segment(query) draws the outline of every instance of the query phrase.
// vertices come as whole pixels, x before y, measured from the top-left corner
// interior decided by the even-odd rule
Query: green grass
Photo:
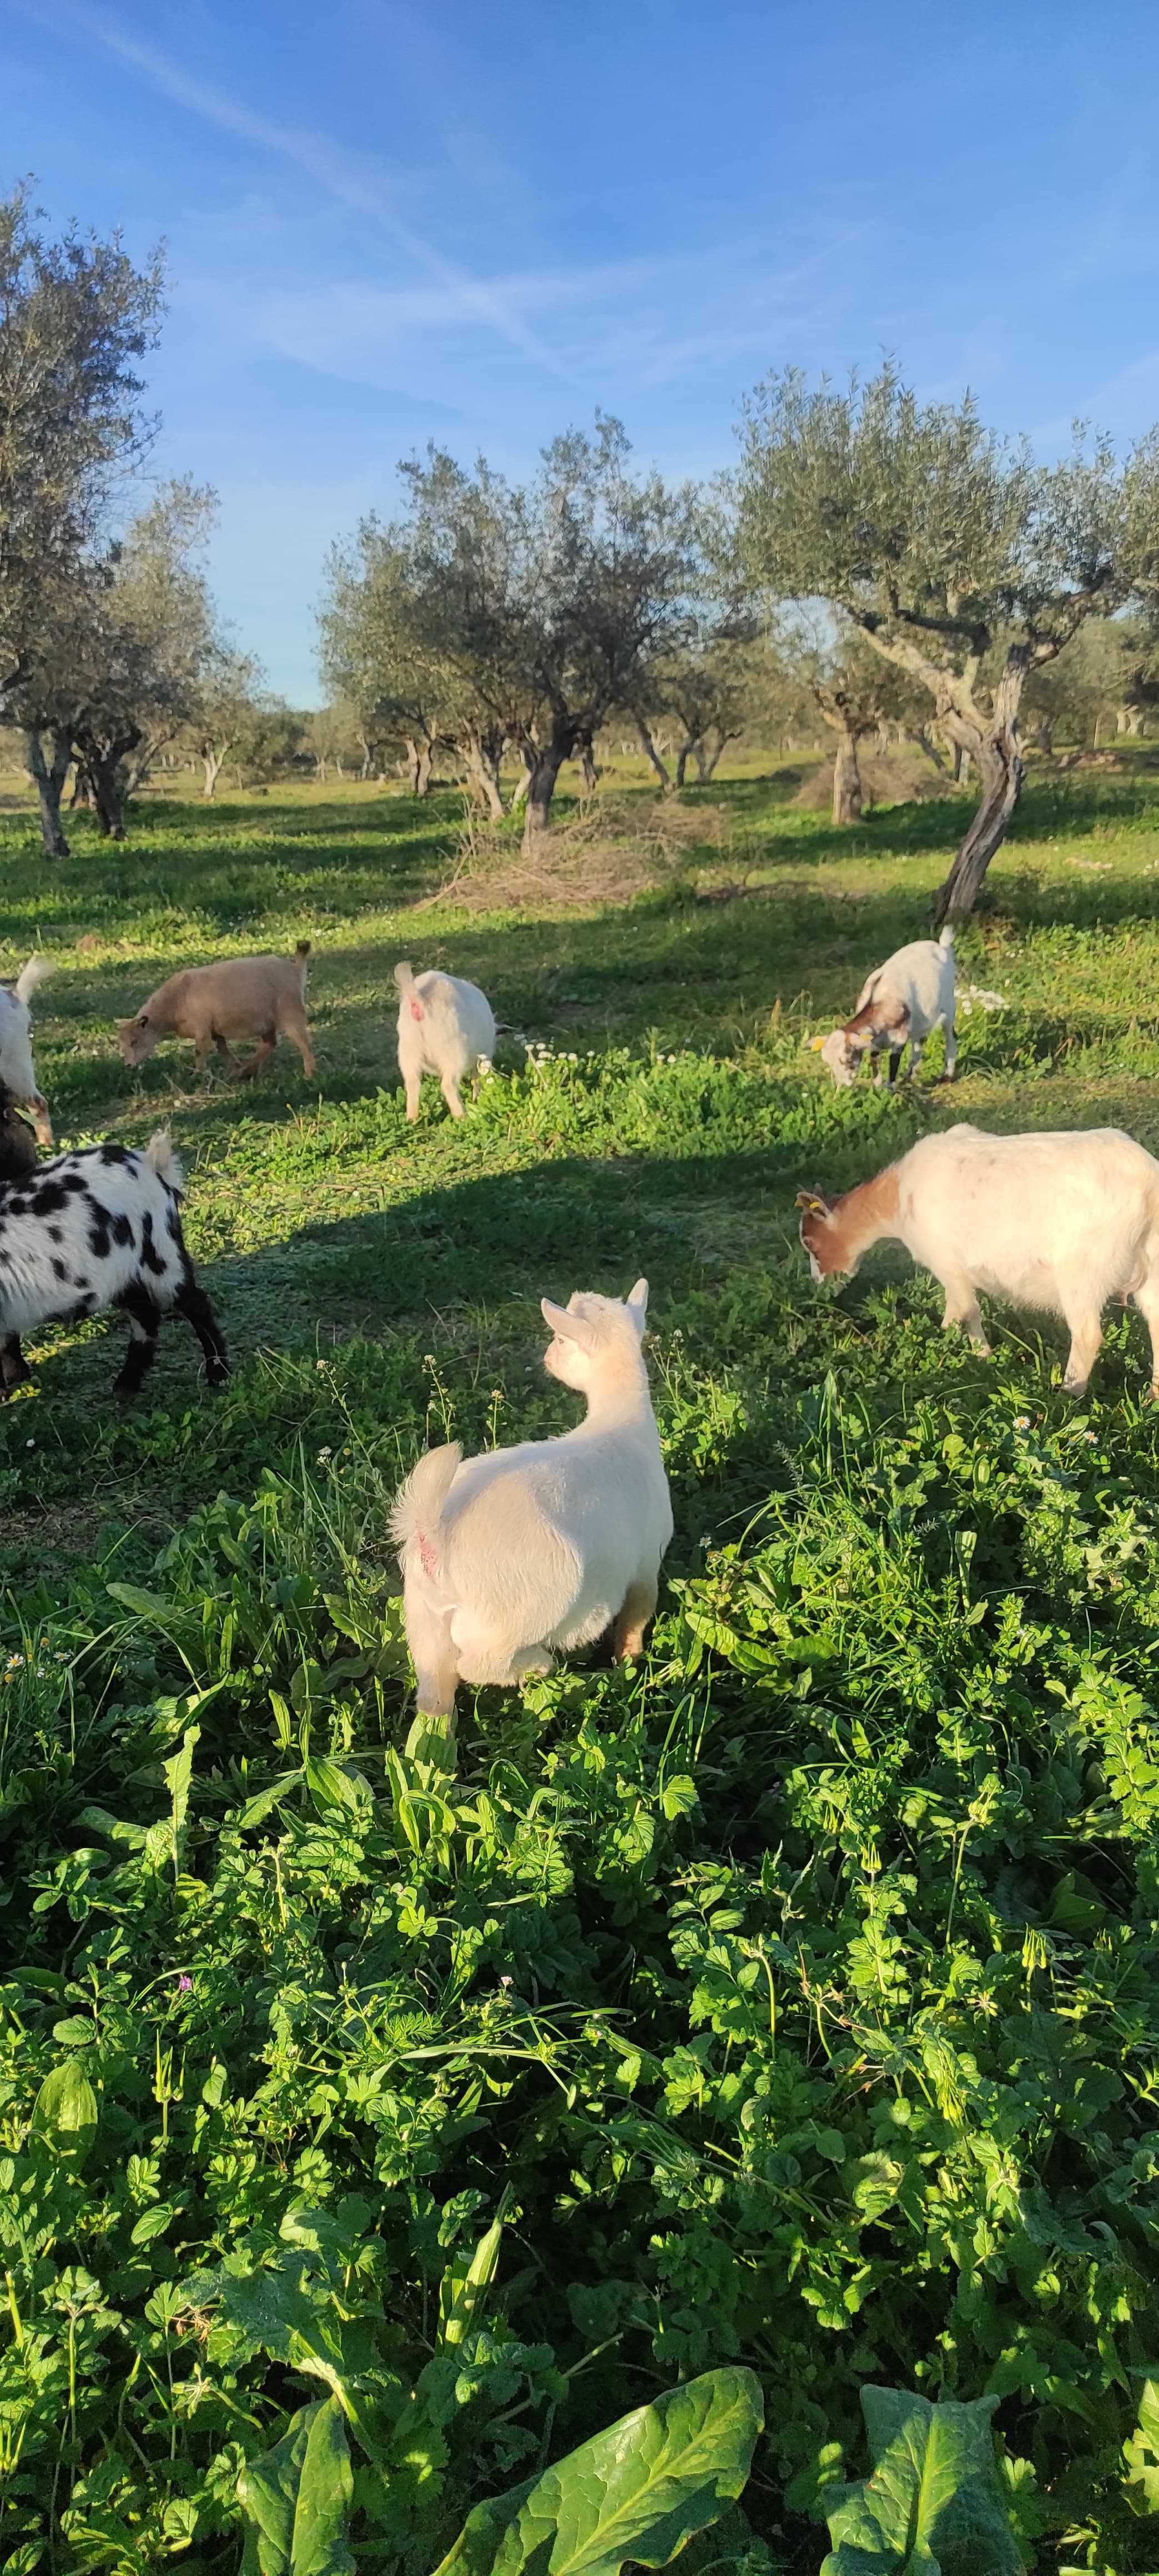
[[[146,805],[116,852],[79,826],[73,858],[50,869],[22,808],[1,817],[0,952],[7,972],[40,940],[60,969],[38,999],[37,1064],[63,1142],[172,1124],[188,1167],[187,1235],[235,1358],[229,1390],[212,1397],[176,1324],[139,1407],[117,1411],[110,1327],[45,1335],[35,1384],[0,1412],[0,1526],[14,1663],[0,1691],[0,1830],[7,1844],[0,2221],[12,2321],[0,2330],[0,2523],[13,2569],[238,2566],[238,2472],[335,2373],[353,2409],[356,2564],[426,2576],[472,2504],[682,2376],[739,2359],[765,2384],[767,2435],[722,2563],[817,2568],[825,2488],[865,2470],[857,2391],[873,2381],[968,2399],[994,2394],[1004,2509],[1035,2567],[1154,2568],[1159,2469],[1123,2459],[1155,2348],[1159,1958],[1155,1929],[1158,1436],[1139,1321],[1116,1316],[1082,1411],[1060,1396],[1061,1334],[1004,1316],[991,1364],[940,1335],[932,1286],[886,1253],[841,1292],[813,1290],[795,1240],[798,1185],[847,1186],[932,1125],[1122,1124],[1159,1152],[1159,777],[1143,757],[1121,770],[1032,783],[959,968],[1010,1006],[965,1018],[956,1089],[835,1092],[802,1041],[851,1006],[868,967],[922,927],[966,810],[961,799],[881,810],[848,835],[795,804],[788,769],[755,763],[682,801],[706,821],[664,893],[550,918],[416,909],[445,873],[459,805],[355,787]],[[677,1518],[662,1619],[639,1674],[584,1667],[462,1710],[457,1772],[438,1779],[404,1756],[407,1671],[384,1526],[391,1487],[426,1437],[500,1441],[565,1427],[571,1401],[542,1377],[539,1296],[626,1286],[651,1280],[652,1366]],[[194,1079],[180,1046],[127,1074],[112,1029],[177,964],[311,937],[317,1081],[284,1049],[253,1089]],[[475,976],[504,1021],[555,1051],[535,1068],[512,1042],[460,1128],[432,1092],[408,1131],[394,1062],[392,966],[399,955]],[[508,2186],[507,2235],[492,2304],[452,2367],[434,2325],[442,2269],[483,2231]],[[278,2265],[300,2203],[327,2211],[327,2253],[254,2322],[228,2285]],[[61,2060],[91,2078],[99,2125],[80,2149],[28,2124],[38,2085]]]

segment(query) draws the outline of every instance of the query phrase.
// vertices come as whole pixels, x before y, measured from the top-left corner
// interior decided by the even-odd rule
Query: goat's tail
[[[25,1005],[37,987],[51,976],[54,970],[53,961],[41,955],[34,955],[25,964],[16,980],[14,988],[16,998]]]
[[[156,1130],[145,1148],[145,1158],[164,1185],[176,1194],[181,1193],[184,1178],[183,1171],[168,1128]]]
[[[938,941],[939,949],[944,953],[952,951],[954,946],[955,928],[953,922],[947,922],[941,930]]]
[[[394,979],[400,995],[404,995],[411,989],[415,980],[413,968],[408,961],[399,961],[394,968]]]
[[[427,1553],[437,1558],[439,1526],[449,1491],[462,1460],[462,1443],[455,1442],[429,1451],[420,1459],[396,1495],[390,1514],[390,1532],[402,1557],[414,1541],[419,1544],[428,1571],[434,1570]]]

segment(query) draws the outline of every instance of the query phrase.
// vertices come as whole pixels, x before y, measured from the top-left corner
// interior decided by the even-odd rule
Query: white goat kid
[[[587,1396],[588,1418],[565,1435],[463,1460],[459,1443],[426,1453],[397,1496],[390,1523],[403,1567],[405,1620],[421,1713],[439,1717],[452,1713],[457,1682],[508,1686],[552,1668],[554,1651],[586,1646],[612,1627],[618,1657],[638,1655],[656,1604],[660,1564],[673,1531],[671,1504],[641,1346],[647,1306],[647,1282],[638,1280],[625,1304],[591,1292],[573,1295],[566,1310],[544,1298],[541,1309],[554,1335],[543,1362],[548,1373]]]
[[[36,955],[26,962],[14,984],[0,984],[0,1082],[13,1098],[30,1109],[38,1141],[44,1146],[52,1146],[53,1135],[48,1105],[39,1089],[32,1055],[30,999],[34,991],[53,972],[51,961]]]
[[[978,1302],[979,1289],[1005,1298],[1018,1307],[1063,1316],[1071,1333],[1064,1388],[1082,1396],[1101,1344],[1103,1307],[1113,1298],[1134,1302],[1148,1326],[1152,1345],[1152,1394],[1159,1398],[1159,1163],[1128,1135],[1114,1129],[993,1136],[963,1123],[922,1140],[895,1164],[833,1201],[816,1192],[801,1192],[801,1238],[815,1278],[855,1272],[864,1253],[880,1240],[897,1239],[940,1283],[945,1293],[944,1327],[961,1326],[981,1353],[989,1352]]]
[[[427,1072],[437,1074],[449,1110],[456,1120],[465,1116],[459,1084],[491,1061],[496,1046],[496,1026],[491,1007],[481,989],[471,982],[431,969],[416,976],[410,964],[402,961],[393,969],[400,997],[397,1039],[399,1067],[405,1085],[407,1122],[414,1123],[418,1119],[421,1079]]]
[[[916,1079],[926,1038],[941,1024],[946,1032],[946,1081],[953,1080],[956,1072],[955,969],[952,926],[945,927],[939,939],[914,942],[896,952],[866,979],[853,1018],[824,1037],[811,1040],[838,1086],[853,1084],[866,1051],[873,1057],[889,1052],[888,1083],[895,1082],[907,1040],[910,1046],[909,1080]]]

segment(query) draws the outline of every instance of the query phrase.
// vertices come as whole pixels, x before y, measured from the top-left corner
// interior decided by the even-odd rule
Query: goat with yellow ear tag
[[[808,1041],[809,1050],[815,1052],[820,1052],[826,1043],[824,1035],[816,1035]]]
[[[828,1214],[828,1205],[824,1198],[817,1192],[802,1189],[797,1193],[795,1203],[798,1208],[809,1214],[822,1217]]]

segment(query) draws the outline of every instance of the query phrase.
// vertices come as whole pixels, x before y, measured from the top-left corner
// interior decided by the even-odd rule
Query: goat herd
[[[403,1568],[406,1630],[424,1714],[450,1715],[457,1683],[513,1685],[609,1630],[618,1656],[638,1654],[656,1602],[660,1565],[673,1528],[670,1500],[642,1350],[648,1283],[640,1280],[625,1302],[577,1291],[565,1310],[544,1298],[547,1372],[586,1396],[587,1419],[563,1436],[465,1459],[457,1443],[426,1453],[399,1492],[391,1521]],[[1101,1343],[1103,1308],[1113,1296],[1139,1307],[1152,1337],[1152,1394],[1159,1396],[1159,1164],[1129,1136],[1112,1129],[996,1136],[960,1125],[925,1137],[894,1164],[837,1198],[802,1190],[800,1234],[814,1278],[853,1273],[873,1244],[897,1239],[943,1286],[946,1326],[961,1326],[984,1353],[979,1289],[1066,1320],[1071,1338],[1064,1388],[1082,1394]],[[229,1375],[224,1340],[182,1240],[180,1167],[165,1131],[140,1151],[108,1142],[41,1161],[18,1104],[30,1111],[37,1143],[52,1144],[51,1122],[33,1070],[29,999],[49,968],[33,958],[12,986],[0,986],[0,1398],[27,1377],[20,1335],[117,1307],[127,1315],[131,1340],[116,1390],[135,1394],[152,1362],[162,1316],[182,1312],[200,1341],[211,1385]],[[239,1080],[256,1073],[283,1035],[299,1049],[307,1078],[316,1070],[306,1011],[307,942],[290,959],[264,956],[186,970],[168,979],[117,1032],[125,1061],[139,1066],[167,1034],[192,1039],[199,1066],[213,1045]],[[838,1084],[853,1082],[864,1057],[887,1056],[891,1084],[909,1045],[911,1079],[930,1031],[945,1027],[947,1080],[955,1071],[953,934],[903,947],[867,980],[852,1019],[814,1044]],[[417,1119],[422,1075],[437,1074],[451,1115],[463,1118],[461,1083],[489,1063],[497,1037],[491,1006],[474,983],[398,964],[398,1052],[409,1122]],[[229,1040],[255,1038],[255,1054],[239,1066]]]

